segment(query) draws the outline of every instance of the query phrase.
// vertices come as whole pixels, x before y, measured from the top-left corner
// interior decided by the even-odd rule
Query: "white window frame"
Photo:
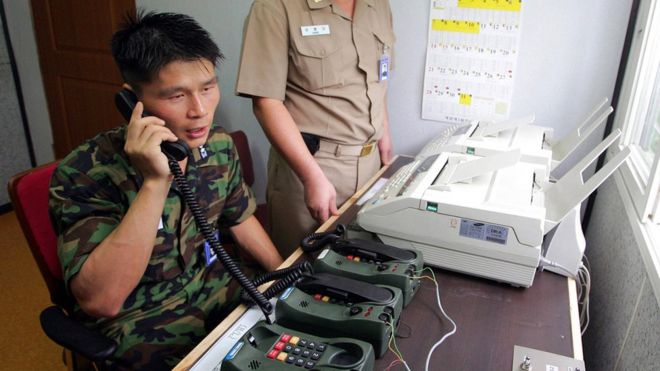
[[[634,236],[638,244],[656,299],[660,306],[660,170],[660,151],[656,155],[650,168],[647,161],[644,157],[640,148],[631,144],[643,126],[649,107],[654,83],[660,60],[660,17],[660,0],[641,0],[639,7],[624,78],[616,109],[614,128],[621,129],[622,133],[619,149],[630,146],[632,154],[614,175]],[[608,156],[614,156],[617,151],[613,151]]]
[[[652,167],[648,166],[647,161],[643,159],[642,151],[632,143],[646,118],[656,74],[660,59],[660,7],[657,0],[641,0],[629,57],[625,72],[625,76],[614,122],[614,127],[622,129],[621,147],[631,144],[631,156],[621,168],[623,180],[639,217],[642,223],[660,223],[658,192],[660,183],[659,158],[660,153],[656,154]]]

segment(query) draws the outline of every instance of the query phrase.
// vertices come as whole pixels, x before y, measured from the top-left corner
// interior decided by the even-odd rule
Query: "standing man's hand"
[[[387,108],[387,98],[385,98],[383,105],[384,109],[383,128],[383,134],[381,138],[378,142],[378,146],[381,160],[381,165],[386,166],[390,164],[392,160],[392,143],[390,131],[389,126],[389,114]]]
[[[253,97],[253,110],[266,135],[272,144],[285,160],[301,181],[304,188],[305,203],[310,214],[317,222],[323,223],[333,215],[338,215],[336,200],[336,191],[310,153],[304,142],[299,130],[282,101],[276,99],[260,97]]]
[[[392,143],[390,134],[389,130],[385,130],[384,134],[378,142],[378,147],[380,155],[381,163],[382,166],[386,166],[390,164],[392,159]]]
[[[338,212],[336,204],[336,191],[333,185],[328,180],[322,172],[321,174],[304,181],[303,182],[305,197],[305,202],[312,217],[321,224],[334,215],[338,215]]]

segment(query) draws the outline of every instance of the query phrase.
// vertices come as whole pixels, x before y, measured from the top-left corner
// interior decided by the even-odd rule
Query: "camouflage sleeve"
[[[242,176],[238,154],[231,137],[228,136],[228,162],[227,166],[228,170],[226,175],[227,179],[227,183],[225,204],[219,221],[221,226],[232,226],[240,223],[253,215],[256,209],[256,201],[252,190],[245,182]]]
[[[50,188],[49,207],[55,230],[58,237],[58,256],[62,267],[64,280],[68,290],[70,279],[78,273],[91,252],[113,231],[119,223],[123,214],[120,198],[114,187],[108,187],[108,179],[96,179],[72,167],[61,164],[55,171],[51,180]]]

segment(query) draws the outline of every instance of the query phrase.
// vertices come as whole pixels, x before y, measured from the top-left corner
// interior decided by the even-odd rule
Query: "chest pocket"
[[[291,60],[288,73],[292,82],[301,86],[307,90],[312,91],[331,86],[336,85],[341,83],[341,46],[333,35],[302,36],[299,29],[298,32],[292,34],[292,46],[289,51],[289,56]]]
[[[393,31],[380,27],[373,30],[373,33],[375,37],[376,46],[380,57],[384,52],[387,52],[391,55],[393,49],[394,39]]]

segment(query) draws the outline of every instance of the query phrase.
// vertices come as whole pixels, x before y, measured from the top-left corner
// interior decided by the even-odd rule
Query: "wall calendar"
[[[423,93],[422,114],[423,119],[455,123],[467,122],[473,120],[501,121],[508,118],[512,98],[513,84],[520,40],[522,0],[430,0],[429,30]]]

